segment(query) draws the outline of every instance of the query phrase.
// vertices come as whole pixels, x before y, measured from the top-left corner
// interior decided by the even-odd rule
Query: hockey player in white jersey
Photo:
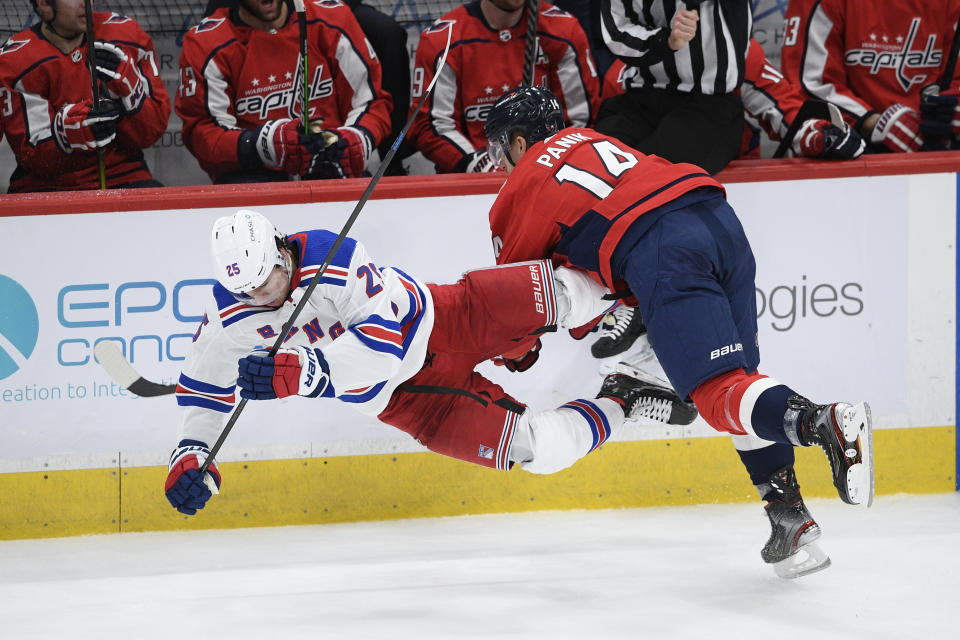
[[[293,396],[338,399],[411,435],[430,450],[487,467],[508,470],[516,463],[530,473],[552,473],[565,468],[601,445],[625,419],[646,417],[674,424],[690,424],[698,414],[663,381],[624,365],[605,378],[596,399],[575,399],[554,410],[533,412],[474,370],[478,363],[500,356],[509,369],[524,371],[537,360],[541,332],[583,325],[603,313],[610,304],[600,298],[608,292],[583,272],[538,261],[470,271],[453,285],[424,284],[396,267],[378,267],[360,243],[348,237],[341,245],[277,356],[270,358],[263,346],[273,343],[335,241],[336,234],[322,229],[283,235],[260,213],[243,210],[215,222],[212,235],[213,262],[218,283],[213,286],[213,303],[202,320],[178,382],[176,397],[181,409],[178,444],[171,456],[165,490],[169,502],[182,513],[195,514],[220,487],[221,474],[213,463],[201,479],[199,471],[234,404],[236,385],[245,399],[262,400]]]

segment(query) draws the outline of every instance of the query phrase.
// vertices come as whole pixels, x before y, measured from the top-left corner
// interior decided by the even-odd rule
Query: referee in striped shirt
[[[712,174],[723,168],[737,154],[744,128],[743,107],[736,91],[743,81],[745,60],[752,23],[751,0],[600,0],[602,35],[611,52],[627,64],[627,93],[607,99],[600,108],[594,129],[617,138],[644,153],[658,155],[671,161],[697,164]]]

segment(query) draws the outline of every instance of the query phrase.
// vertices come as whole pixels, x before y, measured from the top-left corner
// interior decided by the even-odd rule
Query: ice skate
[[[688,425],[698,416],[698,411],[692,403],[684,403],[667,382],[624,363],[619,363],[613,372],[605,377],[597,398],[607,397],[615,400],[624,406],[625,415],[628,420],[646,418],[673,425]]]
[[[765,510],[771,525],[771,535],[760,553],[764,562],[772,565],[777,575],[785,579],[792,579],[825,569],[830,566],[831,561],[815,542],[822,535],[819,526],[813,519],[803,502],[793,467],[787,466],[774,473],[765,487]]]
[[[639,313],[634,308],[620,305],[604,317],[603,324],[606,325],[601,336],[591,347],[591,352],[595,358],[607,358],[627,351],[638,337],[646,333],[646,328]]]
[[[842,500],[849,504],[870,507],[873,501],[875,489],[872,442],[872,420],[869,406],[864,402],[854,405],[839,403],[827,405],[815,405],[802,396],[792,396],[788,401],[788,414],[791,410],[799,412],[800,428],[798,433],[805,444],[818,445],[824,450],[830,463],[834,484]]]

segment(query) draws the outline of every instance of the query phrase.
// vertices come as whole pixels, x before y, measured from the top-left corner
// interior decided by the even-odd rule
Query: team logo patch
[[[30,42],[30,40],[18,41],[11,38],[1,45],[0,46],[0,55],[17,51],[18,50]]]
[[[334,8],[338,7],[343,6],[343,3],[338,0],[319,0],[312,3],[315,5],[324,8]]]
[[[128,22],[131,20],[129,17],[113,12],[104,22],[104,24],[120,24]]]
[[[480,445],[478,453],[478,457],[486,459],[493,459],[494,453],[494,449],[490,447],[484,445]]]
[[[224,18],[216,19],[208,18],[204,18],[195,28],[197,33],[211,31],[219,26],[224,22]]]
[[[444,20],[440,19],[442,20],[438,20],[425,31],[425,33],[434,33],[443,31],[448,28],[452,28],[456,21],[454,20]]]
[[[540,13],[544,16],[563,17],[571,17],[571,14],[557,7],[552,7]]]

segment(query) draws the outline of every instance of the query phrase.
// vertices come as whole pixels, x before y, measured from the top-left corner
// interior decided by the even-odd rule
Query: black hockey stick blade
[[[798,130],[807,119],[821,119],[829,121],[839,127],[843,121],[842,115],[835,105],[821,100],[809,99],[802,105],[797,114],[777,148],[773,156],[775,158],[782,158],[791,146]]]
[[[383,176],[403,139],[433,88],[445,63],[450,48],[452,33],[452,24],[448,29],[448,37],[445,50],[438,61],[433,79],[429,84],[378,168],[371,179],[347,220],[290,316],[281,329],[268,354],[269,357],[274,357],[286,339],[291,327],[307,304],[311,296],[369,198],[373,190]],[[235,407],[219,436],[199,470],[201,476],[206,472],[247,404],[247,398],[241,398]]]
[[[116,343],[112,341],[101,341],[93,348],[97,361],[109,376],[122,387],[136,395],[144,397],[152,397],[175,394],[176,385],[167,385],[154,382],[143,378],[125,358]]]

